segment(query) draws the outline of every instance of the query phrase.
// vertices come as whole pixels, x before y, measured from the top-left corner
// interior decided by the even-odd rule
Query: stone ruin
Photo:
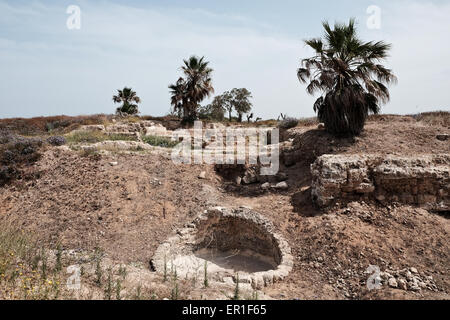
[[[278,234],[274,232],[272,224],[260,215],[248,208],[230,209],[217,207],[207,210],[201,214],[190,224],[159,246],[153,258],[153,264],[157,272],[166,275],[176,271],[177,276],[184,279],[195,279],[204,280],[205,266],[209,281],[232,284],[239,279],[239,283],[246,284],[250,287],[258,289],[280,280],[287,276],[293,267],[293,258],[287,242]]]
[[[442,155],[425,155],[408,157],[404,156],[360,155],[325,155],[318,158],[311,166],[311,170],[313,178],[312,185],[312,199],[319,207],[329,207],[337,202],[375,199],[383,203],[398,202],[419,206],[434,211],[450,211],[450,154]]]
[[[117,122],[107,126],[103,125],[89,125],[83,126],[78,130],[85,131],[102,131],[108,134],[113,134],[134,135],[139,138],[141,135],[146,136],[151,136],[172,137],[172,131],[167,130],[162,124],[151,121],[146,120],[133,123],[123,123]]]

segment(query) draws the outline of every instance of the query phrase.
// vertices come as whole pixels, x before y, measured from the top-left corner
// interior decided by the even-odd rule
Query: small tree
[[[249,99],[253,97],[252,96],[250,92],[245,88],[237,89],[236,88],[231,91],[232,100],[232,104],[234,108],[238,115],[238,121],[242,123],[242,118],[244,114],[246,114],[250,112],[252,108],[252,104]]]
[[[200,108],[200,118],[214,120],[219,121],[223,121],[223,120],[225,116],[225,110],[223,98],[222,96],[217,96],[213,99],[212,103],[204,107]]]
[[[126,87],[122,90],[118,90],[118,94],[113,96],[114,103],[122,103],[122,106],[116,109],[116,113],[120,115],[135,115],[139,113],[138,109],[138,105],[142,100],[137,96],[136,92],[129,88]]]
[[[238,121],[242,122],[243,115],[249,113],[252,107],[252,103],[250,102],[251,94],[248,90],[244,88],[238,89],[232,89],[234,90],[224,92],[222,95],[216,96],[213,102],[214,103],[221,106],[228,114],[229,121],[232,121],[232,114],[234,110],[238,115]]]
[[[218,97],[220,102],[221,102],[223,107],[226,111],[228,114],[229,120],[231,123],[232,119],[232,114],[234,106],[232,100],[232,96],[230,92],[228,90]]]

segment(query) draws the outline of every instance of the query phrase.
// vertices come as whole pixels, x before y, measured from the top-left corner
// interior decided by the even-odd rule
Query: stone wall
[[[442,155],[423,155],[412,157],[369,155],[325,155],[318,158],[311,166],[311,170],[313,178],[312,185],[312,199],[319,207],[327,207],[337,202],[375,199],[381,202],[398,202],[415,205],[428,209],[440,211],[448,211],[450,207],[450,154]]]

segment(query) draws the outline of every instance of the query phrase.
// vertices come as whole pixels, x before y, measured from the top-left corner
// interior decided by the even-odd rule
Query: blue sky
[[[310,55],[311,51],[302,44],[303,39],[320,36],[322,32],[321,21],[346,21],[352,16],[358,19],[361,37],[366,40],[386,40],[394,45],[388,64],[398,76],[399,84],[391,88],[392,101],[383,107],[383,112],[405,114],[439,109],[450,110],[450,45],[447,40],[450,29],[450,1],[405,1],[313,1],[187,0],[145,1],[141,0],[89,1],[20,1],[0,0],[0,68],[2,75],[1,88],[0,117],[29,117],[42,115],[112,113],[115,109],[111,98],[116,89],[131,85],[142,99],[141,114],[165,115],[170,107],[167,86],[179,77],[182,60],[192,54],[206,56],[214,70],[213,78],[216,95],[236,87],[245,87],[252,91],[255,115],[264,118],[275,118],[282,112],[295,117],[313,116],[312,104],[315,98],[307,95],[304,86],[297,81],[296,72],[301,59]],[[78,5],[81,9],[81,30],[68,30],[66,8],[70,5]],[[377,5],[381,10],[381,27],[378,31],[367,28],[367,7]]]

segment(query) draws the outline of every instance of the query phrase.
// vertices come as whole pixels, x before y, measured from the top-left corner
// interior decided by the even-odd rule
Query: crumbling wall
[[[369,155],[325,155],[318,158],[311,166],[311,170],[313,178],[312,185],[312,197],[314,202],[321,207],[326,207],[338,202],[375,199],[382,202],[400,202],[415,205],[429,209],[441,211],[448,211],[450,207],[450,154],[442,155],[424,155],[412,157]]]

